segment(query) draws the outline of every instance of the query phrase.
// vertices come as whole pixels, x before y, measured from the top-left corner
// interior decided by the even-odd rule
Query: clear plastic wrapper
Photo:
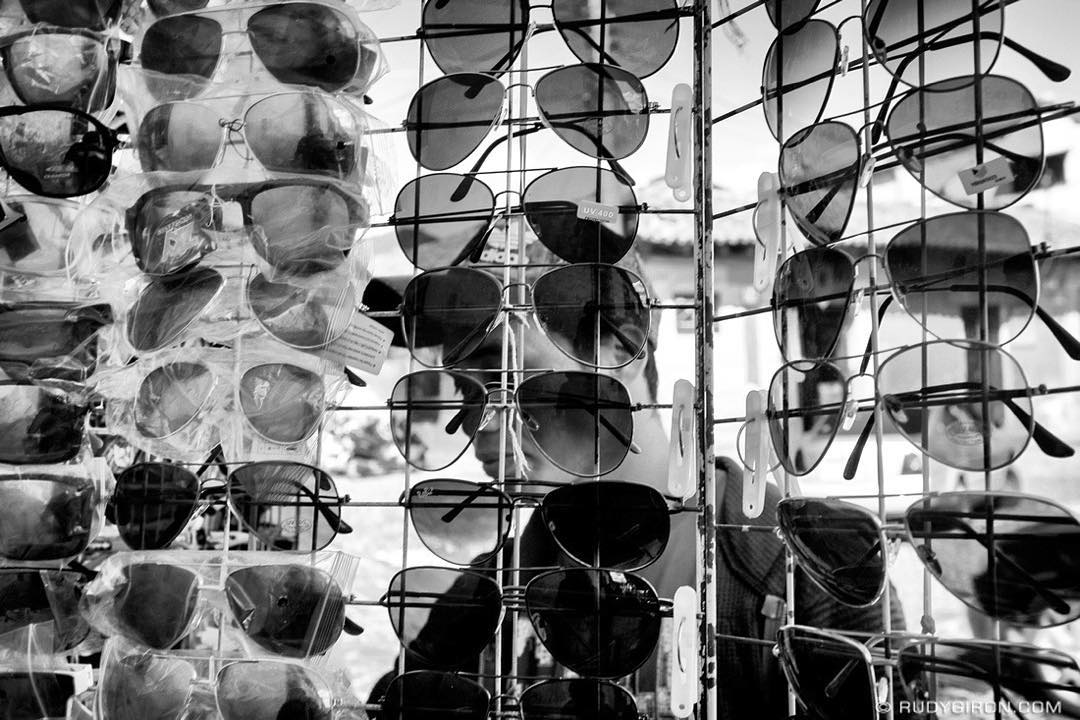
[[[134,28],[134,23],[139,14],[138,10],[142,0],[67,0],[63,2],[42,2],[38,0],[4,0],[0,5],[0,31],[6,32],[14,28],[35,24],[51,24],[56,26],[97,30],[120,28],[129,32]]]
[[[35,624],[51,625],[52,650],[56,652],[67,651],[80,645],[89,635],[89,627],[79,613],[78,605],[83,587],[87,581],[87,576],[78,571],[66,569],[52,569],[48,570],[13,568],[0,569],[0,597],[4,597],[4,613],[0,620],[0,638]]]
[[[24,376],[25,366],[19,366],[12,377],[0,370],[0,416],[0,462],[20,466],[29,466],[73,461],[86,451],[85,431],[92,398],[89,388],[81,383],[55,378],[28,378]]]
[[[344,632],[356,633],[359,629],[346,619],[346,605],[357,570],[358,559],[345,553],[323,551],[302,556],[268,552],[223,553],[198,551],[119,552],[107,559],[82,596],[81,610],[91,626],[108,637],[119,636],[157,650],[171,648],[183,640],[188,647],[218,647],[218,633],[203,633],[220,622],[226,636],[225,649],[239,649],[250,657],[313,658],[327,654]]]
[[[0,377],[12,379],[57,378],[81,382],[95,371],[102,338],[111,332],[112,310],[108,304],[55,301],[0,302]]]

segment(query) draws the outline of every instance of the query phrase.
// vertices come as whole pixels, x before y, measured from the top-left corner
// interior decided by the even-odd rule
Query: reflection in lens
[[[836,30],[830,23],[819,20],[810,20],[805,23],[782,32],[769,48],[764,65],[762,83],[765,95],[763,106],[768,126],[774,137],[784,142],[796,132],[816,123],[820,118],[832,88],[836,65],[840,61],[839,42]]]
[[[186,635],[195,613],[198,593],[198,578],[187,569],[173,565],[137,562],[123,567],[116,588],[113,613],[125,636],[155,649],[169,649]]]
[[[358,149],[355,145],[361,131],[350,111],[331,97],[309,93],[271,95],[253,104],[245,115],[244,132],[248,145],[257,159],[263,166],[272,171],[313,173],[343,179],[351,175],[356,166]]]
[[[679,36],[679,12],[674,0],[607,0],[599,6],[578,0],[553,0],[552,9],[556,25],[570,49],[582,62],[591,63],[603,62],[616,66],[640,78],[652,75],[665,65],[674,52]]]
[[[779,460],[785,469],[797,476],[807,475],[816,468],[831,445],[839,429],[847,394],[846,379],[836,366],[828,362],[797,361],[783,365],[769,383],[768,414],[770,438]]]
[[[286,363],[266,363],[249,368],[240,379],[238,390],[240,406],[245,419],[254,431],[269,441],[286,444],[301,442],[313,433],[321,419],[325,404],[325,391],[321,376],[307,369]]]
[[[422,25],[425,44],[433,59],[444,74],[477,72],[489,72],[499,74],[509,69],[524,42],[529,22],[529,0],[513,0],[493,4],[488,0],[456,0],[452,2],[429,0],[423,6]]]
[[[398,380],[391,395],[391,428],[396,446],[408,463],[417,469],[431,471],[444,469],[458,459],[470,444],[474,434],[484,421],[487,395],[482,384],[470,375],[441,371],[419,371],[407,375]]]
[[[788,139],[781,150],[779,169],[780,182],[790,211],[800,230],[812,243],[824,245],[841,240],[852,211],[860,172],[859,142],[854,130],[846,124],[831,121],[816,124],[795,133]]]
[[[773,324],[777,342],[786,359],[819,359],[833,356],[850,306],[855,280],[855,267],[850,257],[841,251],[830,248],[811,248],[790,256],[779,268],[773,290]]]
[[[0,484],[0,556],[9,560],[33,562],[68,559],[73,558],[85,550],[90,541],[96,510],[96,492],[94,483],[91,479],[57,476],[31,476],[18,479],[6,476]]]
[[[405,673],[394,678],[387,688],[376,720],[444,720],[451,717],[457,720],[483,720],[487,717],[490,699],[490,694],[481,685],[470,679],[451,673],[422,670]]]
[[[445,268],[426,272],[411,279],[402,294],[402,311],[404,333],[414,357],[426,365],[436,367],[454,365],[467,358],[483,341],[498,319],[502,303],[502,289],[498,280],[490,273],[469,268]]]
[[[266,7],[251,15],[247,23],[247,34],[252,47],[268,71],[283,84],[313,86],[328,92],[336,92],[350,83],[359,68],[360,54],[356,28],[343,13],[334,8],[314,3],[291,3]]]
[[[639,717],[637,705],[632,695],[625,689],[610,682],[588,679],[576,678],[548,680],[532,685],[523,692],[519,701],[523,720],[563,720],[568,717],[584,720],[635,720]]]
[[[163,463],[141,463],[126,469],[117,479],[116,489],[110,501],[112,520],[117,526],[120,536],[128,547],[137,550],[157,550],[168,546],[185,528],[195,509],[199,493],[199,480],[192,472],[180,466]]]
[[[136,144],[141,166],[144,171],[164,170],[182,172],[212,168],[221,149],[222,129],[219,123],[221,114],[211,106],[193,102],[173,102],[155,106],[146,113],[138,127]]]
[[[408,501],[410,518],[420,539],[439,558],[456,565],[467,565],[485,562],[498,551],[509,534],[512,522],[513,504],[509,497],[497,488],[459,480],[440,479],[421,481],[410,490]]]
[[[268,660],[234,662],[222,668],[217,677],[216,695],[222,720],[251,720],[277,718],[292,720],[322,720],[330,718],[333,700],[330,689],[318,675],[301,665]]]
[[[141,435],[148,438],[161,439],[180,431],[200,413],[210,398],[216,383],[214,376],[206,366],[200,363],[173,362],[156,368],[147,374],[140,384],[135,400],[134,413],[135,424]]]
[[[406,184],[399,193],[395,203],[394,220],[395,230],[400,248],[413,265],[423,270],[458,265],[468,260],[488,228],[494,213],[495,201],[491,189],[482,181],[473,177],[450,173],[438,173],[419,177]]]
[[[820,718],[870,718],[877,714],[874,674],[866,657],[853,642],[827,636],[796,627],[787,627],[780,630],[778,638],[782,667],[801,704]]]
[[[462,73],[439,78],[421,87],[413,96],[407,114],[407,138],[412,156],[425,168],[431,170],[445,170],[461,162],[475,150],[486,136],[501,112],[505,88],[498,80],[488,75]]]
[[[251,463],[237,468],[229,474],[229,501],[242,522],[264,545],[281,550],[312,551],[324,549],[337,536],[340,520],[341,500],[331,477],[319,469],[299,463],[266,461]]]
[[[140,351],[149,351],[159,349],[172,343],[192,324],[217,296],[224,284],[224,278],[215,270],[208,268],[198,268],[187,273],[168,277],[153,278],[140,294],[127,315],[127,337],[133,348]]]

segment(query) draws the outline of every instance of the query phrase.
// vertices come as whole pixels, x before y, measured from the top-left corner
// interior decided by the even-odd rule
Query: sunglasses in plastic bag
[[[73,382],[50,379],[36,380],[0,380],[0,462],[15,465],[57,463],[74,459],[83,447],[85,421],[89,408],[89,393],[86,387]]]
[[[2,568],[0,572],[0,597],[4,598],[4,615],[0,620],[0,635],[5,635],[21,628],[40,623],[53,623],[54,649],[59,652],[73,648],[83,641],[89,633],[89,627],[79,614],[78,606],[82,590],[87,580],[86,574],[78,571],[65,569]]]
[[[113,214],[107,210],[89,207],[70,200],[11,194],[0,200],[0,269],[14,275],[48,277],[66,280],[71,274],[93,270],[90,255],[102,238],[113,231]]]
[[[56,664],[38,668],[0,670],[0,699],[4,700],[5,717],[14,719],[65,718],[69,698],[87,689],[92,682],[92,670],[89,665],[75,666]]]
[[[35,468],[31,471],[0,474],[0,558],[9,561],[35,563],[74,559],[86,549],[100,526],[100,511],[101,491],[98,482],[91,476]]]
[[[18,3],[26,17],[31,23],[41,23],[68,28],[86,28],[96,30],[101,30],[117,22],[123,10],[125,0],[19,0]]]
[[[31,301],[6,304],[0,302],[0,367],[13,379],[43,378],[47,377],[81,381],[93,373],[97,362],[99,332],[113,321],[111,307],[106,304],[89,305],[75,302],[57,301]]]
[[[0,38],[0,57],[8,83],[18,100],[25,105],[51,104],[91,113],[103,111],[113,104],[116,85],[116,70],[121,52],[118,41],[109,39],[99,33],[79,28],[41,26],[15,32]]]

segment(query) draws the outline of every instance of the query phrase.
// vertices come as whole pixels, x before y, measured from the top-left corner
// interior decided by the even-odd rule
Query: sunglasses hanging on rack
[[[0,60],[9,85],[17,98],[25,105],[56,105],[90,113],[103,111],[113,104],[116,85],[117,64],[127,49],[127,45],[88,29],[40,26],[10,33],[0,39]]]

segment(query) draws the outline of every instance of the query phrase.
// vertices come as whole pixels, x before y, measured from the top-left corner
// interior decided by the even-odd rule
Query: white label
[[[959,172],[958,176],[967,194],[975,195],[1014,181],[1015,177],[1008,159],[1003,156],[989,162]]]
[[[590,220],[605,223],[614,222],[618,215],[618,207],[597,202],[583,200],[578,203],[576,216],[580,219],[585,220]]]
[[[358,312],[350,326],[342,336],[330,344],[324,351],[325,356],[332,360],[374,375],[379,374],[389,351],[393,335],[392,331],[364,314]]]

